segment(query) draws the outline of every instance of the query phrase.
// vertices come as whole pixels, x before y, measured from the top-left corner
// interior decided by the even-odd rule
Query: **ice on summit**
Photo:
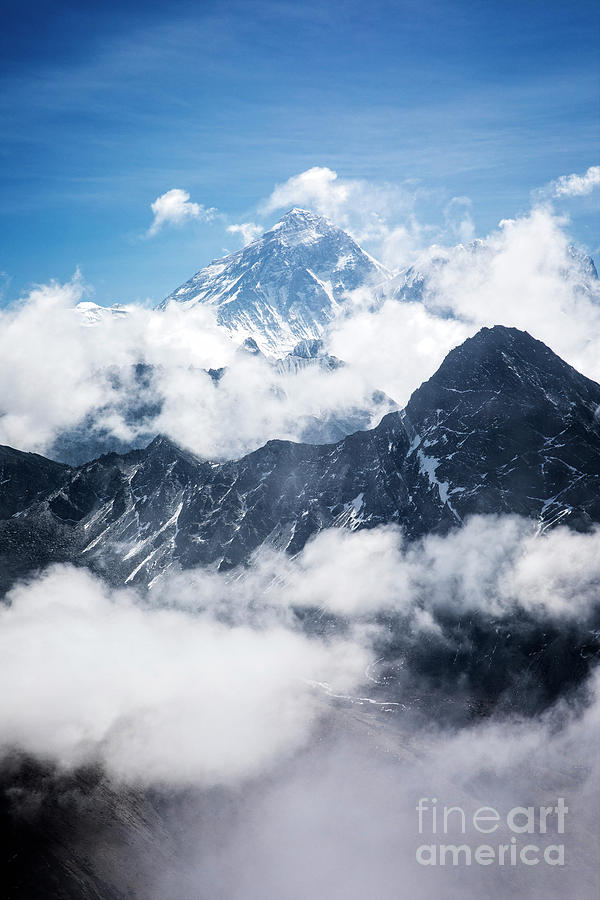
[[[264,354],[281,357],[293,349],[299,341],[319,338],[345,301],[349,292],[366,284],[377,284],[389,277],[387,270],[361,249],[349,235],[326,219],[303,209],[294,208],[260,238],[243,248],[220,260],[216,260],[170,294],[161,304],[161,308],[174,301],[189,307],[202,303],[216,308],[219,323],[239,342],[248,337],[253,337]]]

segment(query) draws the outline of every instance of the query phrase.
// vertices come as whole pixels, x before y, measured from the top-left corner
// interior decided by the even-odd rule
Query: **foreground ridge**
[[[374,430],[354,433],[335,444],[313,445],[274,440],[239,460],[217,463],[199,459],[161,435],[145,449],[121,455],[111,453],[74,469],[17,451],[2,450],[11,461],[3,496],[13,498],[0,523],[0,557],[5,573],[4,588],[22,574],[57,560],[89,565],[115,582],[149,584],[168,569],[210,564],[226,569],[244,562],[263,544],[297,553],[311,536],[326,527],[367,528],[393,523],[401,526],[409,539],[450,530],[474,514],[516,514],[536,519],[541,532],[561,520],[582,531],[600,521],[600,386],[577,372],[542,343],[515,328],[486,328],[450,352],[436,373],[413,394],[404,411],[388,413]],[[20,502],[14,481],[26,477],[30,488]]]

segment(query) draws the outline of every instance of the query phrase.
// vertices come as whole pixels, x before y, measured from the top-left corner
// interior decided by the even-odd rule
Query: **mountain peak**
[[[453,422],[452,429],[466,437],[496,427],[494,423],[507,419],[520,420],[523,428],[535,426],[542,434],[550,435],[567,427],[573,416],[573,410],[587,410],[588,425],[595,428],[595,412],[600,402],[600,387],[585,377],[554,353],[548,346],[515,327],[497,326],[484,328],[449,353],[434,375],[412,394],[406,409],[408,420],[414,422],[421,421],[421,432],[429,429],[432,425],[446,419]],[[458,422],[455,411],[460,402],[462,420]]]
[[[294,207],[285,213],[275,226],[285,224],[293,227],[302,226],[308,224],[325,225],[329,228],[338,228],[326,217],[310,210],[298,207]]]
[[[300,221],[315,220],[326,221],[324,217],[310,210],[299,207],[293,207],[285,213],[281,220],[282,221]]]
[[[380,282],[390,274],[356,243],[351,236],[325,218],[305,209],[295,207],[259,239],[203,269],[165,299],[162,307],[173,301],[192,307],[200,303],[216,308],[218,321],[238,343],[252,337],[261,352],[281,358],[303,340],[319,339],[327,325],[335,316],[351,291],[366,285]]]
[[[341,229],[325,217],[303,208],[295,207],[285,213],[280,220],[263,234],[263,241],[287,239],[292,238],[296,241],[316,241],[334,233],[339,233],[351,240]]]
[[[497,325],[490,327],[483,327],[473,336],[450,352],[442,364],[445,370],[460,369],[471,379],[481,377],[481,373],[489,373],[491,364],[496,362],[511,370],[516,375],[523,374],[522,369],[534,368],[548,372],[566,374],[569,370],[578,377],[583,378],[548,347],[525,331],[510,326]]]
[[[532,347],[539,345],[543,346],[540,341],[534,338],[527,332],[511,326],[499,325],[482,327],[473,337],[467,339],[461,346],[467,348],[472,352],[477,348],[485,352],[494,352],[500,349],[510,349]]]
[[[178,455],[186,452],[169,437],[167,435],[160,433],[151,440],[145,448],[144,452],[148,454],[159,453],[166,453],[172,455]],[[137,453],[139,451],[133,451],[133,453]]]

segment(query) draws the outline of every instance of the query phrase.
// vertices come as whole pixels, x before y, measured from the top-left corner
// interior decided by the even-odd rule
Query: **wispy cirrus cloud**
[[[147,232],[147,237],[153,237],[164,227],[170,225],[179,226],[190,220],[197,220],[210,221],[217,211],[213,208],[206,208],[201,204],[191,201],[190,194],[186,191],[178,188],[174,188],[157,197],[151,205],[154,218],[150,227]]]

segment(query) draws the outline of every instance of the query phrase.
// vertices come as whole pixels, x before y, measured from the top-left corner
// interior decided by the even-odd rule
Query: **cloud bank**
[[[372,401],[375,384],[356,371],[308,366],[297,373],[272,366],[262,357],[239,352],[226,333],[217,325],[214,310],[200,306],[188,311],[173,303],[162,312],[135,305],[120,308],[117,314],[95,306],[93,324],[89,325],[89,304],[76,308],[86,290],[77,278],[71,284],[37,287],[23,302],[0,312],[0,443],[35,452],[53,453],[57,437],[76,429],[94,446],[93,438],[105,434],[107,451],[118,441],[145,445],[159,431],[201,456],[223,458],[240,456],[275,437],[300,440],[319,420],[352,418],[358,408],[365,412],[361,424],[374,424],[388,408],[387,400]],[[218,380],[213,377],[215,370],[227,368]],[[139,365],[147,367],[140,376]]]
[[[591,647],[598,616],[600,533],[581,535],[560,529],[537,539],[530,523],[514,518],[473,518],[461,532],[408,545],[395,527],[354,533],[334,529],[318,535],[295,559],[265,549],[250,566],[225,575],[202,569],[163,576],[145,600],[130,589],[113,590],[85,571],[61,565],[11,590],[0,612],[0,677],[12,687],[0,697],[0,731],[5,752],[13,747],[68,769],[99,761],[116,780],[135,784],[226,785],[261,773],[305,744],[333,698],[371,697],[370,704],[400,713],[420,729],[434,714],[438,723],[469,722],[460,706],[484,687],[488,701],[503,706],[505,693],[517,702],[518,689],[529,693],[520,700],[522,710],[542,708],[553,700],[555,674],[560,692],[584,679],[591,663],[576,663],[580,646]],[[542,653],[554,634],[554,672],[523,670],[532,653]],[[426,707],[414,706],[415,690],[430,696]],[[493,670],[482,647],[495,644]],[[449,698],[456,707],[448,721]]]
[[[0,613],[3,667],[13,686],[0,703],[3,748],[14,746],[68,768],[99,761],[114,778],[132,783],[179,783],[216,784],[235,781],[261,771],[274,757],[291,751],[308,736],[322,704],[308,681],[328,681],[348,691],[365,665],[362,650],[341,640],[315,640],[276,625],[260,630],[241,625],[229,627],[208,616],[194,616],[178,610],[144,608],[132,592],[112,592],[86,572],[57,567],[32,584],[14,589]]]

